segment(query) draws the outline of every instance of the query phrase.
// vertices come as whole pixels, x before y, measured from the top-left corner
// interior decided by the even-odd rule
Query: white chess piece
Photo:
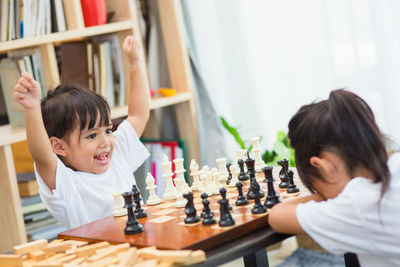
[[[230,167],[231,175],[232,173],[232,178],[229,184],[229,187],[236,187],[236,183],[239,182],[238,175],[237,167],[236,166],[232,164]]]
[[[217,168],[213,168],[211,169],[212,183],[212,188],[213,194],[219,194],[219,190],[221,186],[219,182],[219,173]]]
[[[153,205],[161,203],[161,199],[157,196],[155,192],[155,188],[157,187],[155,184],[155,180],[151,173],[149,172],[148,171],[146,178],[146,183],[147,187],[146,188],[149,192],[149,196],[146,203],[148,205]]]
[[[175,184],[177,179],[182,182],[181,186],[182,188],[181,193],[183,194],[188,192],[192,190],[190,189],[189,185],[186,182],[184,176],[184,174],[186,171],[183,166],[184,159],[182,158],[176,158],[178,159],[174,159],[173,161],[175,165],[175,173],[176,175],[175,180]]]
[[[192,158],[190,166],[191,174],[193,182],[191,188],[193,190],[200,191],[201,183],[200,185],[199,172],[199,167],[195,160],[193,159]]]
[[[173,174],[171,170],[171,165],[172,165],[171,161],[168,161],[168,159],[167,155],[164,155],[163,158],[162,166],[163,170],[163,176],[166,180],[166,185],[163,197],[164,199],[169,200],[175,199],[177,194],[177,191],[173,183],[172,178]]]
[[[177,190],[176,198],[175,207],[185,207],[187,200],[183,197],[184,191],[184,186],[183,183],[185,182],[180,179],[176,179],[175,177],[175,182]]]
[[[229,174],[226,168],[226,158],[219,158],[215,160],[218,165],[219,175],[219,181],[226,181],[228,178]]]
[[[203,170],[199,170],[198,174],[199,174],[200,185],[198,191],[201,193],[206,192],[206,178],[205,171]]]
[[[124,204],[124,202],[123,198],[121,194],[121,192],[115,192],[111,195],[113,195],[114,201],[114,205],[113,216],[123,216],[127,214],[127,209],[123,208]]]
[[[211,171],[210,171],[209,167],[205,165],[202,169],[204,173],[205,183],[204,182],[205,187],[204,189],[206,194],[209,196],[212,196],[213,194],[212,177]]]
[[[254,153],[255,163],[255,168],[256,172],[259,172],[263,170],[261,169],[267,165],[263,162],[261,155],[261,149],[259,141],[260,141],[260,137],[257,137],[250,139],[250,141],[252,145],[252,152]]]
[[[237,149],[236,152],[237,157],[238,161],[240,159],[242,159],[244,162],[246,159],[247,150],[245,149]],[[244,170],[247,174],[247,167],[244,163]]]

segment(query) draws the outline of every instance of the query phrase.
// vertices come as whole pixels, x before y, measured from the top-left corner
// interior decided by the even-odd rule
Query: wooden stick
[[[0,254],[0,266],[9,266],[7,265],[14,266],[22,266],[22,263],[23,259],[21,255],[16,255]]]
[[[98,249],[110,246],[110,243],[105,241],[103,242],[101,242],[86,246],[82,247],[77,249],[76,252],[79,257],[83,256],[88,255],[95,252]]]
[[[130,266],[137,262],[138,261],[138,257],[137,248],[129,248],[128,250],[120,262],[120,265],[126,266]]]
[[[154,259],[166,261],[172,261],[175,263],[185,263],[190,261],[192,251],[190,250],[143,250],[140,254],[140,256],[144,259]]]
[[[16,246],[13,247],[14,253],[17,254],[22,254],[37,250],[41,249],[47,246],[48,245],[48,241],[45,239],[42,239],[38,240],[23,244]]]
[[[34,260],[36,261],[40,261],[46,258],[46,253],[42,250],[35,250],[37,251],[29,252],[28,254],[29,258]]]
[[[42,250],[46,253],[53,253],[62,252],[66,250],[71,249],[72,246],[73,245],[67,242],[61,242],[56,244],[50,245],[49,245],[45,248]]]

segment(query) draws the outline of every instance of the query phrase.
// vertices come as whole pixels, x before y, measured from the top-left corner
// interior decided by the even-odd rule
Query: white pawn
[[[205,179],[204,178],[205,182],[205,194],[206,192],[208,196],[212,196],[213,194],[212,177],[212,176],[211,172],[208,166],[203,166],[203,168]]]
[[[228,178],[229,174],[226,168],[226,158],[219,158],[215,160],[218,165],[219,171],[219,181],[226,181]]]
[[[206,191],[206,175],[204,170],[199,170],[199,175],[200,185],[198,191],[201,193],[205,193]]]
[[[127,209],[123,208],[124,204],[124,202],[123,198],[121,194],[121,192],[115,192],[111,195],[113,195],[114,201],[114,207],[113,216],[123,216],[127,214]]]
[[[199,176],[199,167],[195,160],[193,159],[192,158],[190,166],[191,174],[193,181],[191,188],[192,190],[196,190],[200,191],[200,185],[201,187]]]
[[[153,205],[161,203],[161,199],[157,196],[155,192],[155,188],[157,187],[155,184],[155,180],[151,173],[149,172],[147,173],[146,182],[147,186],[146,188],[149,192],[149,196],[147,200],[146,204],[151,205]]]
[[[177,191],[174,185],[173,184],[172,178],[173,174],[171,170],[171,165],[172,165],[171,161],[168,161],[168,159],[167,155],[164,155],[163,158],[162,166],[163,170],[163,176],[166,180],[166,185],[163,197],[164,199],[169,200],[175,199],[177,194]]]
[[[261,155],[261,149],[259,141],[260,141],[260,137],[256,137],[249,140],[252,144],[252,152],[254,153],[255,163],[255,169],[258,173],[259,172],[263,170],[261,169],[267,165],[263,162]]]
[[[211,169],[212,183],[212,188],[213,194],[218,194],[220,193],[219,190],[221,186],[220,187],[219,178],[219,173],[217,168],[213,168]]]
[[[237,160],[242,159],[244,162],[246,159],[247,150],[245,149],[238,149],[236,150]],[[244,163],[244,169],[246,173],[247,171],[247,167]]]
[[[232,178],[229,184],[229,187],[236,187],[236,183],[239,181],[238,176],[237,168],[236,166],[232,164],[230,167],[231,175],[232,173]]]

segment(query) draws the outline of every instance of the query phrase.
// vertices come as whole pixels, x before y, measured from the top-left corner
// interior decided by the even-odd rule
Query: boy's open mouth
[[[94,158],[100,165],[104,165],[108,163],[109,152],[104,152],[106,153],[102,153],[94,156]]]

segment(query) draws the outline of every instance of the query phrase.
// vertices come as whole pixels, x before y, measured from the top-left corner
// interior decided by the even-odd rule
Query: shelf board
[[[4,146],[26,140],[26,135],[25,128],[13,128],[9,125],[0,126],[0,146]],[[186,92],[187,93],[180,93],[174,96],[170,97],[157,97],[151,99],[150,108],[151,110],[173,105],[185,102],[190,100],[190,94]],[[127,116],[128,112],[127,105],[123,107],[117,107],[112,109],[111,114],[111,118],[118,118]]]
[[[134,25],[132,20],[126,20],[128,21],[116,22],[97,26],[87,27],[83,29],[71,30],[63,32],[51,33],[51,34],[19,39],[3,42],[0,43],[0,53],[4,53],[10,50],[20,49],[21,48],[32,47],[50,43],[66,41],[80,39],[86,37],[108,34],[109,33],[133,29]]]
[[[190,100],[190,94],[187,92],[183,93],[180,93],[174,96],[168,97],[156,97],[151,99],[150,106],[150,110],[156,109],[176,104],[185,102]],[[111,110],[111,116],[113,119],[122,117],[127,116],[128,112],[128,108],[129,107],[126,106],[122,107],[116,107]]]

